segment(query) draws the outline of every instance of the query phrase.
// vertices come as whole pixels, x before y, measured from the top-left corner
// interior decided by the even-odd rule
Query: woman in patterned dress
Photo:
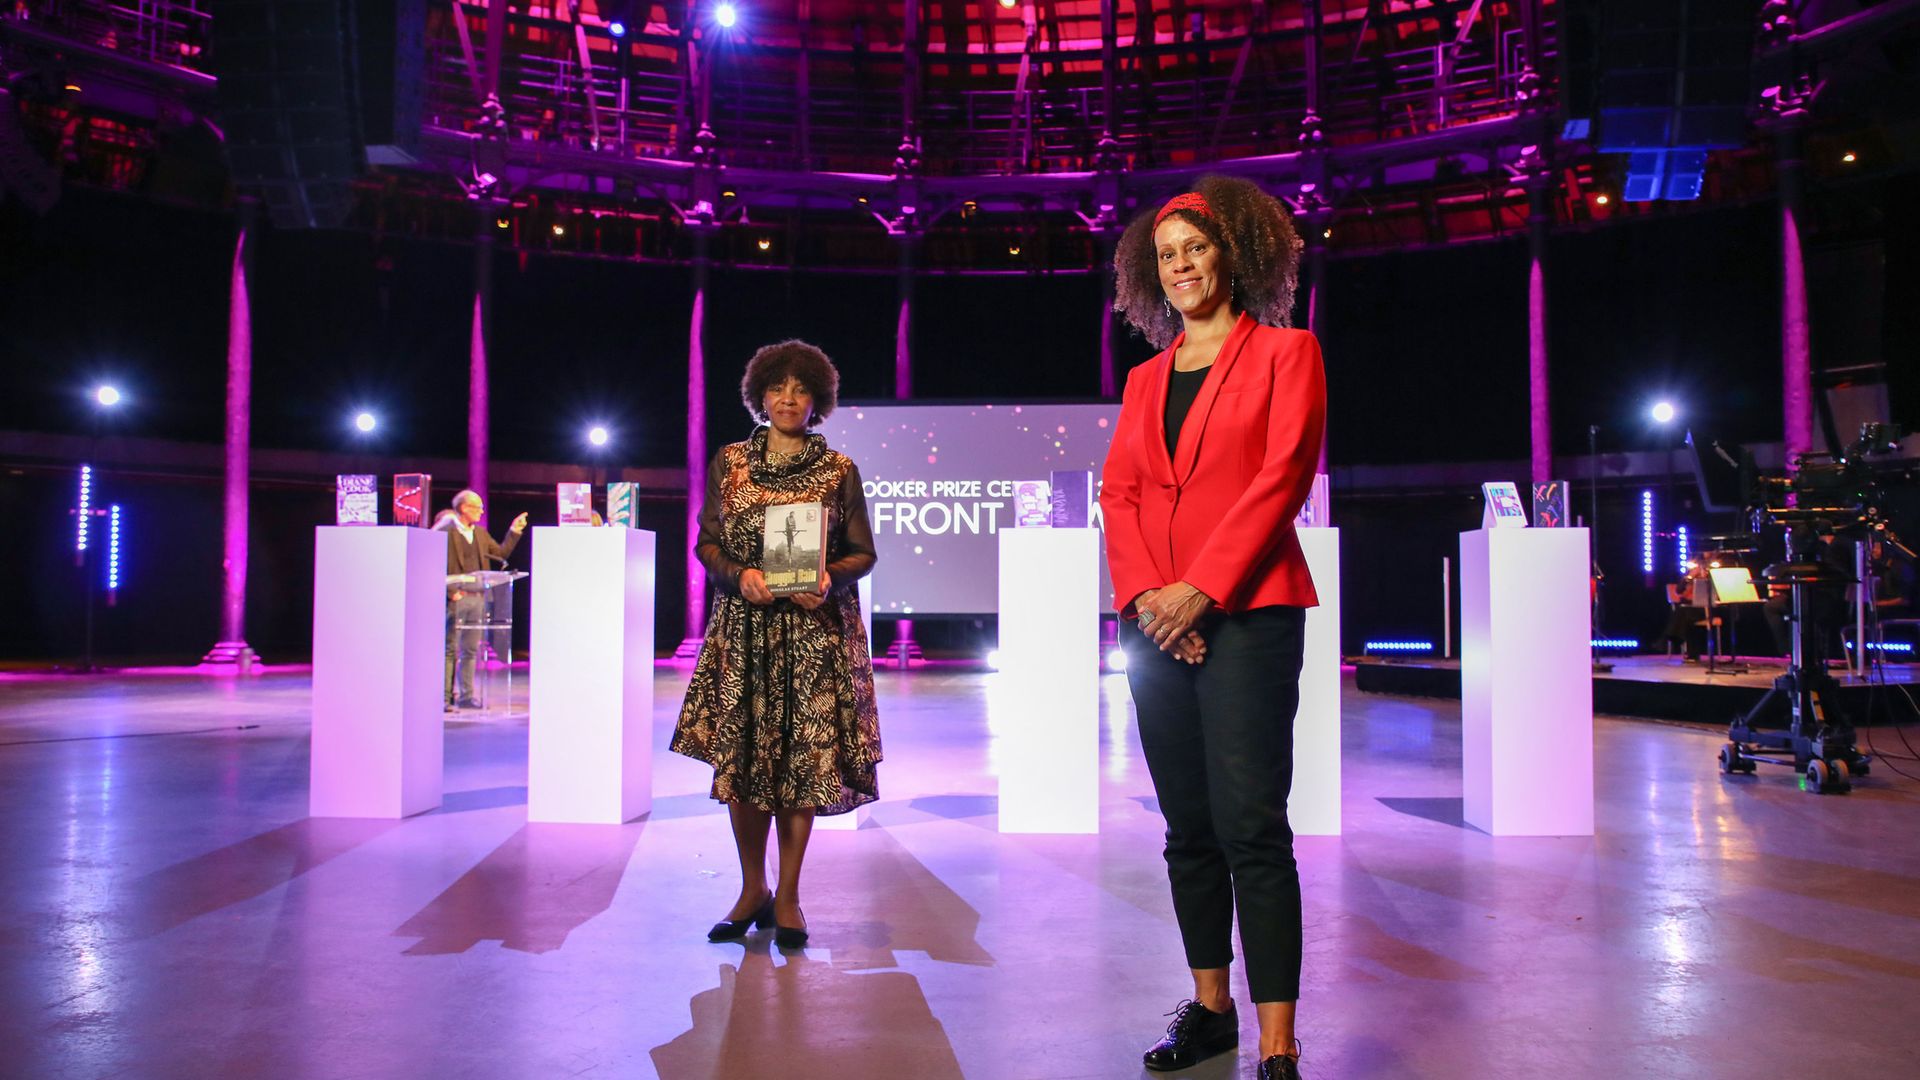
[[[713,765],[712,798],[727,803],[742,873],[742,889],[732,910],[709,932],[709,941],[737,940],[751,927],[776,927],[775,942],[782,948],[801,948],[808,937],[798,888],[814,816],[844,813],[877,798],[876,766],[882,758],[870,656],[855,585],[874,566],[875,554],[860,475],[854,463],[810,430],[835,408],[839,373],[821,350],[798,340],[767,346],[751,357],[742,384],[742,401],[759,425],[748,440],[723,447],[709,465],[696,551],[717,589],[703,645],[669,749]],[[828,514],[827,571],[819,593],[774,598],[760,570],[766,513],[771,506],[820,501]],[[776,890],[767,887],[766,854],[769,826],[778,824],[779,868]]]

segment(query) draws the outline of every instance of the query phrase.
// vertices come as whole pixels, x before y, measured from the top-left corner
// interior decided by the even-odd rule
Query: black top
[[[1210,370],[1210,365],[1191,371],[1173,370],[1168,393],[1165,423],[1168,453],[1170,457],[1174,456],[1182,426]]]

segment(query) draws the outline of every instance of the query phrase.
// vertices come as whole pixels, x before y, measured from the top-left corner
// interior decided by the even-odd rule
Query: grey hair
[[[450,506],[456,510],[468,499],[481,500],[481,496],[475,491],[471,489],[463,489],[453,497]]]

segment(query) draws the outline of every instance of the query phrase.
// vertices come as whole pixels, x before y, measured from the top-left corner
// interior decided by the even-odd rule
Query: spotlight
[[[1649,414],[1656,423],[1665,424],[1670,422],[1676,417],[1676,409],[1669,401],[1659,401],[1652,406]]]
[[[986,652],[984,660],[988,668],[992,670],[999,670],[1001,657],[999,649],[991,649]]]
[[[738,13],[734,3],[722,2],[716,8],[714,14],[715,22],[724,29],[732,29],[738,21]]]
[[[608,430],[603,426],[595,425],[587,432],[587,438],[590,444],[596,447],[603,447],[607,445],[610,436]]]
[[[1333,235],[1333,231],[1330,227],[1323,231],[1323,239],[1331,239]]]
[[[609,23],[607,28],[610,36],[617,39],[624,38],[627,32],[627,28],[623,21],[615,20]]]
[[[730,190],[723,190],[721,194],[723,199],[733,199],[737,197],[737,193],[733,190],[729,189]]]
[[[1004,9],[1011,10],[1017,6],[1018,0],[998,0],[999,6]]]
[[[552,235],[556,237],[564,237],[566,233],[566,228],[564,224],[558,223],[554,223],[551,228]]]
[[[1610,195],[1602,193],[1596,196],[1594,201],[1596,205],[1605,206],[1610,204]]]
[[[1113,672],[1125,672],[1127,668],[1127,655],[1121,647],[1113,647],[1106,655],[1106,667]]]
[[[377,417],[369,411],[360,411],[355,416],[353,420],[354,427],[363,434],[373,432],[377,426]]]
[[[101,406],[110,408],[120,403],[123,398],[119,390],[111,385],[103,385],[98,387],[94,395],[96,402]]]
[[[1017,257],[1021,254],[1022,249],[1019,244],[1010,244],[1007,250],[1010,256]]]
[[[510,228],[510,220],[503,216],[496,219],[496,228],[503,230]]]
[[[1841,162],[1850,164],[1857,162],[1857,155],[1851,151],[1846,151],[1841,158]]]
[[[82,87],[75,83],[66,83],[63,88],[66,92],[78,94],[82,92]],[[1848,159],[1851,160],[1851,154]]]
[[[770,251],[773,242],[768,238],[762,237],[757,240],[756,245],[759,251],[764,252]]]

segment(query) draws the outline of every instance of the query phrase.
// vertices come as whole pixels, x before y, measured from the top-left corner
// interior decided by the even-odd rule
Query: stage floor
[[[784,957],[765,941],[710,946],[702,935],[733,899],[736,873],[725,813],[707,798],[703,766],[660,752],[652,817],[626,826],[530,826],[525,819],[525,721],[448,723],[445,806],[402,823],[307,819],[307,678],[0,678],[0,1040],[9,1077],[810,1077],[1013,1080],[1140,1076],[1139,1056],[1188,987],[1158,852],[1160,831],[1121,680],[1106,683],[1101,835],[1005,838],[996,833],[990,675],[942,670],[879,675],[886,753],[880,802],[860,832],[816,832],[804,895],[816,946]],[[1308,942],[1300,1027],[1309,1078],[1898,1076],[1920,1062],[1920,845],[1913,840],[1920,786],[1879,768],[1847,797],[1803,795],[1784,771],[1723,780],[1709,729],[1602,719],[1595,735],[1599,835],[1564,839],[1491,838],[1461,824],[1458,704],[1356,693],[1349,677],[1345,708],[1346,836],[1300,840]],[[1242,986],[1243,1049],[1185,1074],[1215,1080],[1249,1075],[1255,1030]],[[661,668],[655,738],[663,744],[686,680],[684,669]]]

